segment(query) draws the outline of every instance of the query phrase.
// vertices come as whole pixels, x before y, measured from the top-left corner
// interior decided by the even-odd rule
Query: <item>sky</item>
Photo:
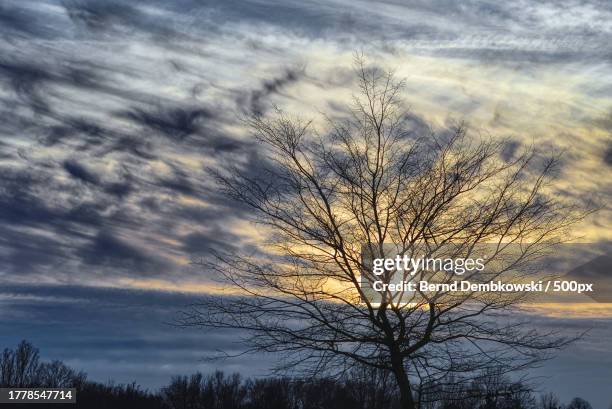
[[[259,149],[239,120],[242,113],[267,112],[276,104],[321,124],[321,112],[339,116],[354,90],[353,55],[357,51],[406,80],[405,97],[417,130],[425,124],[441,129],[454,120],[467,120],[474,132],[510,138],[510,150],[533,144],[545,150],[564,152],[561,173],[553,185],[557,194],[583,203],[596,199],[603,209],[575,227],[576,240],[601,245],[611,241],[612,111],[612,6],[608,1],[378,1],[141,1],[50,1],[4,0],[0,5],[0,341],[4,347],[24,337],[32,340],[51,358],[61,358],[101,379],[136,380],[151,388],[165,382],[170,375],[210,367],[193,359],[217,348],[226,336],[168,329],[172,314],[204,293],[221,291],[207,272],[190,265],[190,260],[214,250],[256,249],[262,234],[246,221],[249,210],[229,202],[216,192],[206,168],[222,163],[251,164]],[[604,409],[612,400],[601,391],[612,377],[610,356],[612,312],[600,306],[572,308],[561,306],[532,313],[542,324],[571,329],[593,328],[590,339],[574,346],[539,371],[550,378],[543,383],[567,399],[579,394]],[[265,372],[266,360],[252,357],[216,365],[253,374]]]

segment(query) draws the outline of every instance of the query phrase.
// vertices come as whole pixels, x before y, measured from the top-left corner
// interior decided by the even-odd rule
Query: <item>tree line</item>
[[[124,384],[102,383],[89,380],[84,372],[75,370],[57,360],[46,362],[40,359],[39,350],[27,341],[22,341],[13,349],[5,348],[0,358],[0,387],[18,387],[77,388],[77,403],[53,406],[70,408],[161,409],[394,409],[402,406],[393,375],[366,367],[356,368],[338,378],[296,378],[290,377],[246,378],[237,373],[229,375],[219,371],[206,375],[199,373],[188,376],[174,376],[169,384],[156,391],[145,390],[135,383]],[[564,405],[551,393],[538,396],[525,380],[512,380],[500,371],[489,369],[467,383],[461,379],[447,379],[431,386],[415,398],[421,409],[588,409],[592,406],[585,399],[577,398]]]

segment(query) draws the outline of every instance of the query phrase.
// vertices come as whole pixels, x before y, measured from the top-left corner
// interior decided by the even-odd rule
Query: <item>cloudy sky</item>
[[[580,201],[598,200],[604,209],[575,228],[581,242],[602,243],[612,240],[612,216],[608,205],[612,189],[612,5],[608,1],[510,2],[488,1],[269,1],[53,1],[3,0],[0,5],[0,340],[6,344],[23,337],[34,340],[49,356],[63,358],[97,376],[158,386],[171,374],[194,371],[193,358],[216,348],[220,337],[167,329],[172,313],[204,292],[219,291],[205,272],[189,265],[190,259],[216,249],[255,248],[260,237],[246,221],[246,210],[228,203],[216,193],[205,169],[218,163],[241,162],[248,166],[258,149],[238,120],[242,112],[266,112],[274,104],[317,121],[321,112],[340,114],[353,93],[352,55],[357,50],[406,79],[405,98],[414,116],[415,127],[427,122],[438,128],[453,120],[467,119],[474,131],[512,139],[514,148],[530,144],[565,153],[556,193]],[[546,386],[555,387],[564,399],[579,394],[604,408],[612,399],[600,391],[612,377],[612,362],[601,358],[602,351],[610,350],[612,311],[602,307],[539,311],[537,318],[564,328],[593,328],[593,336],[543,369]],[[265,371],[265,361],[223,363],[226,368],[254,372]]]

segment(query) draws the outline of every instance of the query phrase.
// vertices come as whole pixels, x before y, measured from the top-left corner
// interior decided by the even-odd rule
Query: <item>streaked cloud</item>
[[[226,202],[212,187],[206,168],[217,163],[239,162],[250,166],[258,151],[238,117],[246,111],[265,112],[274,102],[291,112],[318,119],[322,110],[338,116],[351,96],[353,51],[362,49],[374,62],[394,68],[406,81],[406,103],[411,106],[416,131],[429,125],[443,128],[449,120],[467,118],[475,131],[512,138],[505,155],[510,158],[514,149],[531,143],[567,151],[556,193],[577,200],[609,200],[610,112],[612,105],[612,59],[607,46],[612,39],[611,6],[605,2],[498,3],[491,1],[377,2],[336,0],[272,2],[267,0],[204,2],[50,1],[7,1],[0,8],[0,116],[0,166],[5,176],[0,183],[0,222],[5,233],[0,243],[0,253],[5,261],[0,273],[2,281],[113,284],[127,280],[171,283],[182,280],[207,283],[205,274],[189,267],[190,258],[213,249],[257,246],[253,231],[244,222],[245,210]],[[590,241],[610,240],[611,210],[607,208],[576,230]]]

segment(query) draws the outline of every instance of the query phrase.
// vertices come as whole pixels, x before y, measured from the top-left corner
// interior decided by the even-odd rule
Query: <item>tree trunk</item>
[[[394,346],[391,351],[391,358],[394,375],[400,392],[401,409],[417,409],[412,392],[410,382],[404,367],[403,359],[398,348]]]

